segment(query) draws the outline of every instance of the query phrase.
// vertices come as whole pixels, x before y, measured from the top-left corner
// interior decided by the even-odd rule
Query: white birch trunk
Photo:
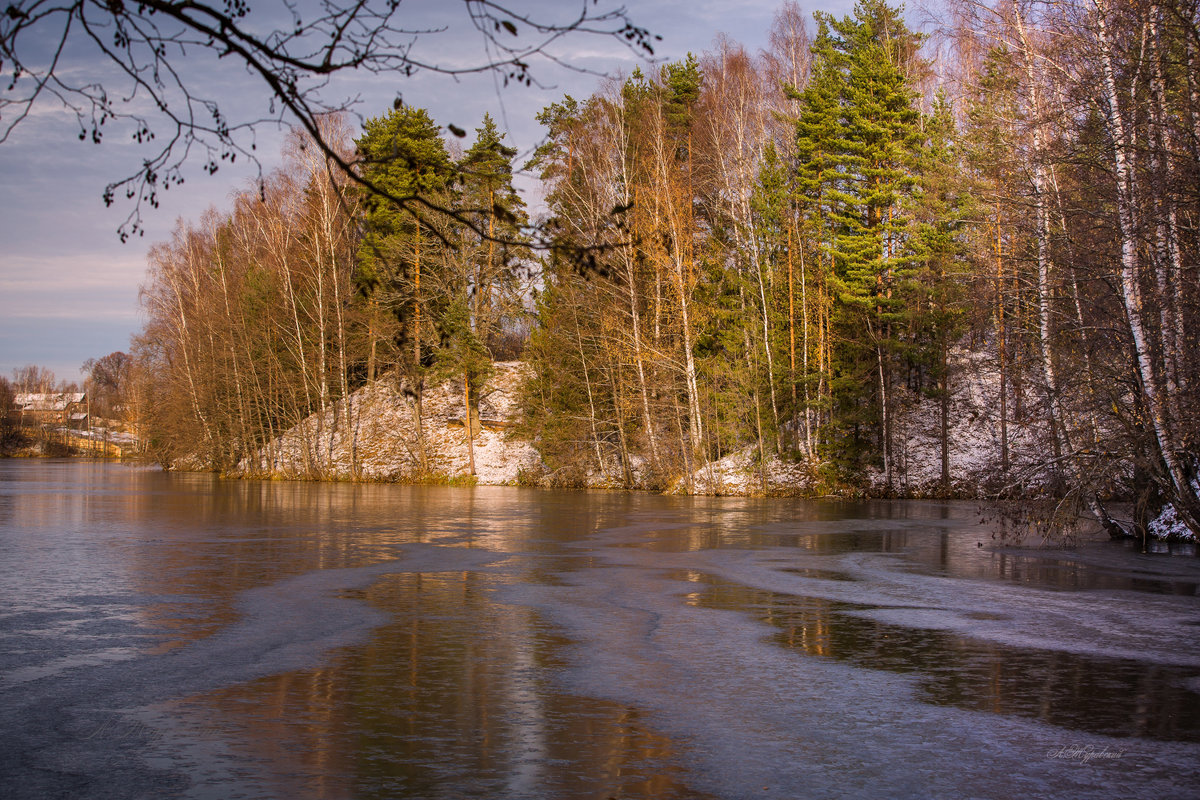
[[[1092,0],[1096,10],[1097,40],[1103,76],[1104,111],[1113,142],[1113,162],[1116,181],[1119,230],[1121,242],[1121,294],[1136,354],[1139,374],[1150,412],[1158,451],[1168,471],[1167,478],[1175,495],[1181,502],[1176,504],[1177,511],[1186,518],[1193,531],[1200,528],[1191,513],[1197,506],[1195,493],[1178,458],[1178,449],[1167,414],[1167,406],[1162,384],[1155,370],[1143,316],[1143,300],[1139,279],[1138,246],[1135,213],[1136,193],[1135,176],[1130,168],[1126,124],[1120,107],[1111,45],[1107,29],[1105,5],[1099,0]]]

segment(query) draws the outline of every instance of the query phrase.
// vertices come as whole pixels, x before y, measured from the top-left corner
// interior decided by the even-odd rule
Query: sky
[[[122,244],[116,232],[133,207],[119,200],[107,209],[101,199],[105,185],[136,170],[148,151],[131,140],[128,130],[110,131],[101,144],[80,140],[75,115],[50,101],[38,105],[0,144],[0,375],[11,377],[14,369],[30,363],[51,369],[61,380],[81,381],[83,361],[129,348],[131,336],[143,327],[138,298],[151,245],[168,239],[178,220],[195,220],[210,206],[227,210],[232,193],[248,188],[256,172],[249,164],[223,165],[215,175],[204,174],[201,157],[187,162],[184,184],[160,195],[160,207],[143,211],[144,234]],[[567,94],[583,99],[598,87],[598,74],[627,74],[636,66],[652,70],[652,63],[612,41],[577,34],[554,45],[557,54],[586,74],[546,62],[534,62],[533,74],[544,86],[502,86],[491,74],[458,80],[442,75],[349,74],[326,87],[321,96],[329,103],[357,97],[354,110],[365,119],[386,113],[398,93],[407,105],[427,108],[438,124],[453,123],[471,133],[487,111],[524,158],[544,134],[534,117],[545,106]],[[655,59],[670,61],[711,49],[720,32],[754,52],[765,47],[769,28],[781,0],[646,0],[629,6],[631,20],[663,39],[655,43]],[[444,0],[405,0],[400,9],[415,26],[448,27],[444,32],[417,40],[426,57],[446,65],[483,55],[480,33],[464,26],[461,5]],[[225,63],[193,54],[179,66],[192,83],[218,100],[230,118],[261,116],[270,99],[252,77]],[[74,45],[60,64],[81,83],[105,79],[104,65],[90,50]],[[593,11],[621,7],[609,0],[514,0],[511,6],[557,14],[588,4]],[[282,131],[269,125],[258,128],[256,151],[266,172],[278,165]],[[851,12],[852,0],[820,0],[816,6],[801,3],[806,12],[818,9],[841,15]],[[520,182],[530,208],[539,207],[534,180]],[[269,13],[270,3],[256,2],[250,15]]]

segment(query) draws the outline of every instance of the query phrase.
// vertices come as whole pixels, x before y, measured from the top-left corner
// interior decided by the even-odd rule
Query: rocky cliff
[[[421,401],[421,426],[417,425],[417,394],[410,382],[387,378],[361,388],[348,399],[308,419],[275,440],[239,470],[246,475],[417,482],[471,479],[461,384],[452,382],[426,386]],[[1000,428],[997,410],[987,399],[995,396],[998,374],[986,357],[963,351],[955,354],[957,373],[949,409],[950,494],[962,497],[980,496],[1003,488],[1037,495],[1048,483],[1045,424],[1034,413],[1007,422],[1010,467],[1006,475],[1000,468]],[[497,362],[481,393],[473,422],[476,482],[483,484],[560,483],[544,465],[533,443],[513,435],[520,417],[517,397],[530,368],[521,362]],[[860,489],[874,495],[925,496],[946,494],[941,484],[940,420],[938,402],[909,392],[898,392],[893,483],[888,488],[882,474],[865,474]],[[752,445],[700,466],[689,476],[675,476],[668,486],[672,492],[720,495],[813,495],[831,491],[812,462],[769,457],[763,469]],[[633,485],[628,487],[615,451],[602,471],[593,463],[581,465],[572,485],[611,488],[641,488],[646,484],[646,462],[635,455],[630,462]]]
[[[239,469],[244,475],[262,474],[286,477],[405,481],[471,480],[462,387],[452,381],[426,387],[421,396],[419,427],[416,390],[410,382],[386,377],[363,388],[283,434],[258,453],[257,459],[244,461]],[[533,446],[510,435],[518,416],[516,397],[527,367],[519,362],[494,363],[493,373],[482,388],[472,421],[476,481],[482,484],[515,484],[523,471],[540,475],[541,461]]]

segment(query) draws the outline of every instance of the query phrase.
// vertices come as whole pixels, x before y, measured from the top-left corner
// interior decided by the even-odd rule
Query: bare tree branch
[[[357,173],[354,164],[323,139],[317,120],[323,115],[350,109],[354,99],[324,97],[334,76],[355,71],[408,78],[426,72],[453,78],[491,72],[504,84],[535,85],[535,59],[587,73],[550,50],[566,36],[590,36],[618,41],[637,54],[652,56],[655,36],[633,24],[624,7],[597,11],[594,0],[577,0],[577,12],[564,16],[556,9],[525,12],[515,0],[461,0],[457,10],[448,2],[440,13],[448,22],[434,26],[416,24],[402,13],[400,0],[315,0],[306,4],[285,0],[250,7],[248,0],[140,0],[15,0],[0,14],[0,71],[12,77],[0,91],[0,143],[37,109],[57,106],[75,114],[81,139],[101,143],[108,123],[132,126],[132,140],[155,145],[136,170],[107,184],[102,197],[109,206],[122,195],[133,207],[117,230],[122,241],[144,233],[142,209],[159,205],[158,191],[184,182],[183,165],[198,156],[208,174],[241,157],[255,166],[261,188],[264,174],[256,150],[256,131],[263,125],[293,125],[307,132],[330,161],[360,185],[418,213],[449,213],[418,196],[392,197]],[[235,63],[264,88],[268,96],[266,114],[230,115],[221,97],[195,71],[205,56]],[[460,62],[437,59],[462,55],[417,45],[451,31],[456,20],[470,24],[484,39],[478,57]]]

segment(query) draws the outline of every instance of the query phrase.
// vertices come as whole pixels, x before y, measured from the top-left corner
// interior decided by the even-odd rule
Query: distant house
[[[60,393],[19,393],[15,395],[15,409],[20,415],[21,424],[26,425],[37,424],[67,426],[82,429],[87,427],[88,413],[86,402],[86,394],[82,392],[62,392]]]

